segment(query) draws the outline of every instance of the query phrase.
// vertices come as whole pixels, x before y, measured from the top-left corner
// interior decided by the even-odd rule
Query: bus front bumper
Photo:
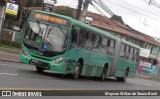
[[[47,70],[50,70],[58,72],[67,73],[68,73],[67,68],[66,70],[67,66],[67,62],[63,61],[63,62],[57,64],[52,61],[48,61],[39,59],[34,57],[24,55],[22,52],[20,55],[20,61],[21,63],[30,64],[35,66],[39,66]]]

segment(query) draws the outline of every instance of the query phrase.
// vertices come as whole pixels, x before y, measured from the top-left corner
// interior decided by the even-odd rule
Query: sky
[[[147,3],[150,0],[102,0],[105,4],[113,13],[117,15],[122,16],[123,21],[128,25],[137,30],[148,35],[153,36],[151,37],[156,37],[160,38],[160,7],[158,8],[152,5],[152,6]],[[55,6],[63,5],[75,8],[77,8],[78,2],[78,0],[57,0],[57,4],[56,2]],[[97,10],[90,5],[89,6],[88,10],[92,12],[99,13]],[[160,4],[160,0],[153,0],[157,3]],[[108,14],[105,13],[106,16],[109,17]],[[105,11],[100,10],[103,12]]]

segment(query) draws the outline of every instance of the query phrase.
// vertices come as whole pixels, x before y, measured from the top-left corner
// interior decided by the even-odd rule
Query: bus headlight
[[[63,61],[64,59],[65,61],[65,57],[61,57],[53,61],[55,63],[59,63]]]
[[[27,56],[29,56],[29,54],[26,50],[22,48],[22,53]]]

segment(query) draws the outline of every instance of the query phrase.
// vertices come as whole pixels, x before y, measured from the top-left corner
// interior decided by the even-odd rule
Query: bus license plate
[[[37,60],[32,59],[32,62],[35,63],[39,63],[39,61]]]

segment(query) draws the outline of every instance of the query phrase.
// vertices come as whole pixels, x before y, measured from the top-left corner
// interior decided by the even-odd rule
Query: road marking
[[[0,75],[17,75],[19,74],[15,74],[7,73],[0,73]]]

